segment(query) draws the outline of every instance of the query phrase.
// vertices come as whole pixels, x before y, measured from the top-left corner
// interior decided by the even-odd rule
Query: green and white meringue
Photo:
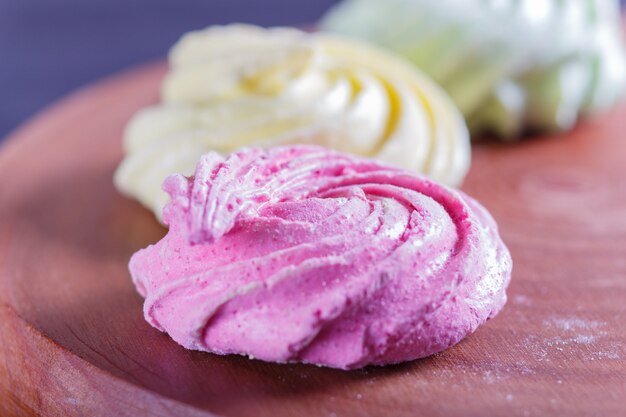
[[[345,0],[323,17],[320,28],[324,31],[361,38],[393,50],[411,61],[443,86],[464,114],[472,133],[495,133],[504,138],[515,138],[525,130],[556,131],[570,129],[579,118],[608,108],[623,96],[626,84],[626,62],[620,22],[619,3],[615,0]]]

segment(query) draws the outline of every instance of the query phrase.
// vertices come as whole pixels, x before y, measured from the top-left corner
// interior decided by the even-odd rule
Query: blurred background
[[[268,26],[275,25],[305,25],[316,21],[336,0],[71,0],[0,0],[0,88],[3,93],[0,97],[0,140],[20,123],[48,104],[75,89],[108,75],[140,63],[164,57],[168,49],[184,32],[214,24],[221,24],[239,21]]]
[[[0,0],[0,92],[0,141],[20,123],[43,107],[73,90],[103,77],[137,64],[164,57],[168,49],[184,32],[214,24],[245,22],[267,26],[280,25],[305,25],[316,21],[336,0],[59,0]]]

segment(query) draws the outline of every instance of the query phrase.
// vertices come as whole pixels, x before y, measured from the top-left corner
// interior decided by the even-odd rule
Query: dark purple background
[[[298,25],[313,22],[336,0],[0,0],[0,139],[18,124],[38,110],[66,93],[100,78],[133,65],[164,56],[169,47],[186,31],[214,24],[240,21],[264,25]]]
[[[72,90],[127,67],[164,56],[169,48],[184,32],[217,23],[245,22],[263,25],[299,25],[316,21],[327,8],[338,0],[0,0],[0,140],[13,128],[44,106]]]

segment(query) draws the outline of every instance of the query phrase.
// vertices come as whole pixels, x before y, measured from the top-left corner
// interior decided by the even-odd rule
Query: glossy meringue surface
[[[240,354],[275,362],[303,362],[345,369],[402,362],[426,356],[450,347],[498,313],[504,304],[512,266],[509,252],[501,240],[494,220],[481,205],[461,192],[442,186],[413,172],[314,146],[290,146],[268,149],[248,148],[224,157],[214,152],[203,155],[192,178],[174,174],[163,185],[172,198],[163,215],[170,230],[162,240],[136,253],[130,261],[130,272],[139,293],[145,297],[144,311],[147,321],[187,348],[223,354]]]
[[[125,156],[115,175],[116,187],[125,194],[137,199],[160,216],[168,196],[161,190],[161,184],[167,175],[174,173],[192,174],[199,156],[211,150],[226,154],[244,146],[273,146],[296,143],[314,144],[379,160],[422,173],[445,184],[455,186],[460,184],[469,168],[470,150],[467,128],[458,109],[438,86],[407,62],[371,45],[330,35],[313,34],[290,28],[265,29],[247,25],[229,25],[212,27],[185,35],[170,52],[170,70],[163,83],[161,104],[140,111],[129,123],[124,138]]]

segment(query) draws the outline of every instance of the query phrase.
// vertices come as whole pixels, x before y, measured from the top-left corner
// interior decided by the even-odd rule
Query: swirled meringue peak
[[[119,190],[137,199],[160,216],[168,197],[161,189],[161,183],[171,172],[191,175],[199,156],[211,150],[226,154],[245,146],[272,146],[298,143],[313,144],[384,161],[397,166],[417,171],[448,185],[459,185],[468,170],[470,159],[468,132],[461,114],[443,91],[411,65],[399,58],[362,42],[345,40],[332,35],[312,34],[289,28],[265,29],[244,24],[214,27],[185,35],[170,52],[170,70],[163,83],[161,104],[141,111],[130,121],[125,133],[125,156],[114,178]]]
[[[293,146],[268,149],[252,148],[236,152],[225,158],[214,152],[201,157],[193,178],[171,175],[163,185],[172,198],[163,215],[171,229],[161,241],[134,254],[130,262],[131,275],[140,294],[145,297],[144,311],[147,321],[185,347],[222,354],[242,354],[268,361],[309,363],[346,369],[395,363],[427,356],[452,346],[496,314],[504,304],[512,265],[508,250],[501,241],[493,218],[474,199],[411,172],[314,146]]]

